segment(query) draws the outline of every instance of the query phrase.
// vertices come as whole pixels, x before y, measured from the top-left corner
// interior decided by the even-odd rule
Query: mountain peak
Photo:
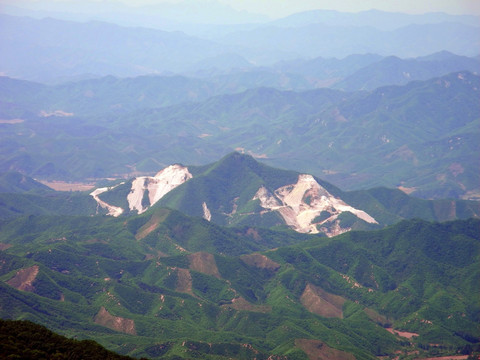
[[[258,163],[254,158],[252,155],[243,153],[241,152],[235,151],[226,155],[217,162],[218,166],[234,165],[243,166],[248,166],[257,165]]]

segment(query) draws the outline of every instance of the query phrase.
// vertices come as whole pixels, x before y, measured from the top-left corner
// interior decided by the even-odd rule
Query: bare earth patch
[[[220,279],[221,277],[219,272],[213,255],[205,252],[198,252],[193,254],[188,255],[188,259],[190,260],[190,269],[200,272],[204,274],[214,276]]]
[[[259,234],[257,229],[249,228],[246,233],[247,235],[252,237],[255,241],[259,241],[263,239],[262,238]],[[236,211],[236,203],[234,206],[234,210]],[[232,211],[232,216],[234,213],[234,211]]]
[[[59,117],[70,117],[74,115],[74,113],[66,112],[62,110],[57,110],[51,111],[41,110],[39,114],[42,117],[48,117],[52,116]]]
[[[100,325],[104,326],[113,330],[129,334],[136,335],[135,325],[134,320],[118,317],[112,315],[102,306],[100,310],[94,318],[94,322]]]
[[[206,138],[212,136],[212,135],[207,133],[203,133],[197,136],[200,138]]]
[[[295,346],[305,352],[310,360],[355,360],[355,355],[336,349],[330,347],[324,343],[318,340],[302,339],[295,339]]]
[[[86,191],[90,190],[95,187],[93,183],[72,182],[56,181],[47,181],[39,180],[39,182],[57,191]]]
[[[443,205],[445,204],[435,203],[434,205],[434,209],[435,215],[438,219],[447,220],[452,220],[456,218],[457,209],[456,208],[456,202],[454,201],[450,201],[449,206]]]
[[[275,271],[279,269],[281,265],[277,263],[267,257],[267,256],[260,254],[256,253],[258,254],[253,254],[243,255],[239,258],[248,265],[263,269],[266,269]]]
[[[480,192],[477,190],[471,190],[473,191],[468,191],[466,194],[461,197],[464,200],[471,200],[480,201]]]
[[[0,119],[0,124],[15,124],[22,123],[25,121],[22,119]]]
[[[419,334],[415,333],[408,332],[404,331],[399,331],[392,328],[386,328],[384,329],[395,335],[399,335],[398,336],[410,339],[414,337],[419,336]]]
[[[405,193],[405,194],[409,195],[416,191],[418,189],[415,187],[410,187],[398,186],[398,189]]]
[[[135,236],[136,240],[140,240],[144,238],[156,229],[157,229],[159,225],[163,222],[169,213],[168,209],[163,211],[159,211],[154,214],[147,223],[140,228]]]
[[[192,284],[192,278],[189,270],[187,269],[179,269],[181,268],[177,269],[177,276],[176,291],[193,295]]]
[[[231,304],[223,305],[223,307],[226,307],[234,309],[240,311],[249,311],[254,312],[267,313],[271,311],[271,306],[265,305],[256,305],[249,302],[247,300],[240,296],[240,297],[233,299]]]
[[[31,292],[35,290],[33,283],[37,276],[39,271],[38,265],[34,265],[34,266],[17,271],[16,275],[6,282],[7,284],[19,290]]]
[[[13,245],[9,244],[0,243],[0,251],[3,251],[11,247]]]
[[[305,307],[309,311],[324,317],[331,318],[342,318],[343,316],[342,307],[346,300],[342,297],[337,295],[331,294],[320,288],[308,283],[301,297],[301,302]]]
[[[365,308],[364,311],[371,320],[383,326],[389,323],[389,322],[388,318],[380,314],[374,310],[373,309]]]

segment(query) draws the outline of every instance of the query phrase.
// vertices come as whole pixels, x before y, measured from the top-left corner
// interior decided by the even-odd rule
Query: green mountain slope
[[[48,109],[41,109],[36,105],[31,109],[8,99],[11,82],[7,80],[2,102],[6,104],[0,128],[1,144],[0,171],[17,171],[42,179],[80,179],[119,176],[130,177],[139,173],[151,173],[172,163],[203,164],[217,160],[219,155],[229,153],[235,149],[265,159],[269,164],[317,175],[346,189],[370,188],[376,186],[403,187],[423,198],[477,198],[480,171],[477,159],[479,139],[478,122],[480,118],[478,103],[480,83],[478,76],[465,71],[430,80],[412,82],[404,86],[383,87],[371,92],[349,93],[327,89],[321,89],[303,92],[283,91],[265,88],[252,89],[239,94],[217,96],[198,103],[191,103],[155,109],[139,109],[138,92],[128,92],[128,83],[136,90],[135,81],[110,80],[114,83],[125,83],[114,92],[121,99],[132,100],[124,107],[137,110],[125,113],[112,111],[87,116],[56,105]],[[104,102],[100,97],[91,101],[101,104],[116,104],[116,96]],[[150,105],[163,96],[152,93]],[[89,108],[87,99],[83,107]]]
[[[257,161],[251,156],[238,153],[231,153],[215,163],[201,167],[187,167],[192,174],[192,178],[172,189],[155,203],[150,202],[150,194],[160,191],[166,184],[174,182],[168,178],[155,177],[148,181],[153,185],[143,186],[143,193],[138,193],[147,209],[151,205],[176,209],[191,216],[203,217],[219,225],[234,226],[244,225],[251,226],[290,228],[303,233],[323,233],[330,236],[354,229],[374,229],[406,219],[419,218],[432,221],[442,221],[463,218],[478,217],[480,213],[480,204],[474,201],[456,200],[423,200],[409,196],[399,190],[383,188],[345,192],[326,182],[306,174],[274,168]],[[123,208],[125,214],[137,212],[132,207],[131,193],[137,190],[137,180],[132,180],[101,194],[99,198],[111,205]]]
[[[375,63],[366,66],[349,75],[334,85],[335,88],[342,89],[349,91],[362,90],[374,90],[379,87],[389,85],[403,85],[415,80],[426,80],[437,77],[446,75],[453,72],[464,71],[480,74],[480,63],[477,59],[459,56],[444,51],[430,56],[413,59],[401,59],[395,56],[387,57]]]
[[[76,192],[58,192],[29,177],[19,173],[12,172],[0,173],[0,219],[4,219],[27,215],[83,215],[106,214],[107,211],[99,207],[97,203],[91,196],[86,193]]]
[[[23,193],[27,192],[34,193],[40,193],[51,192],[51,188],[48,187],[29,177],[22,174],[13,172],[7,173],[0,173],[0,193]]]
[[[480,342],[477,324],[480,305],[475,295],[478,291],[479,263],[478,220],[457,221],[443,224],[413,220],[374,232],[353,232],[332,238],[260,230],[255,228],[225,229],[199,219],[191,219],[169,210],[153,210],[127,220],[108,217],[32,217],[1,223],[0,317],[32,320],[68,336],[94,339],[118,353],[155,358],[167,357],[220,359],[225,358],[266,358],[271,355],[281,358],[306,359],[312,347],[322,348],[321,358],[333,353],[335,358],[353,356],[358,359],[371,359],[401,351],[420,350],[423,354],[468,352]],[[413,334],[411,339],[392,334],[395,330]],[[279,248],[262,253],[254,252],[258,249]],[[277,247],[282,244],[295,244],[288,247]],[[246,251],[240,252],[234,246],[242,247]]]

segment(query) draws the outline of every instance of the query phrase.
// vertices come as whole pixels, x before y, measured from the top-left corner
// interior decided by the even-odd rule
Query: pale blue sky
[[[387,11],[410,13],[415,14],[429,12],[445,12],[451,14],[463,14],[480,15],[480,0],[338,0],[334,1],[330,0],[217,0],[218,2],[232,7],[237,10],[245,10],[254,13],[258,13],[267,15],[271,17],[282,17],[297,12],[315,9],[325,9],[351,12],[355,12],[372,9]],[[92,0],[112,3],[119,2],[133,6],[138,6],[150,4],[169,3],[179,3],[183,2],[194,3],[210,2],[215,0]],[[47,0],[0,0],[0,4],[5,3],[21,5],[23,3],[39,3]],[[71,2],[80,0],[49,0],[53,2]]]

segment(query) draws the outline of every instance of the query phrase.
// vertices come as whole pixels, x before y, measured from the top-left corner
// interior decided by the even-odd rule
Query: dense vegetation
[[[4,320],[0,319],[0,357],[4,359],[59,360],[83,359],[102,360],[127,360],[133,358],[119,355],[107,350],[92,340],[86,340],[80,341],[73,339],[69,339],[54,333],[43,326],[27,321],[20,321]]]
[[[27,319],[44,325],[69,337],[90,338],[119,353],[147,357],[260,358],[272,355],[304,360],[312,341],[320,341],[325,350],[354,354],[357,359],[370,359],[399,350],[410,351],[413,346],[424,354],[454,354],[470,352],[479,344],[478,317],[480,306],[477,298],[480,275],[478,230],[480,221],[472,219],[439,224],[416,220],[406,221],[385,229],[372,232],[353,232],[334,238],[318,237],[251,228],[222,228],[198,218],[188,218],[171,210],[153,209],[140,216],[118,219],[107,217],[27,217],[0,223],[1,263],[0,276],[1,318]],[[386,327],[418,334],[410,339],[391,334]],[[260,254],[253,251],[277,248]]]

